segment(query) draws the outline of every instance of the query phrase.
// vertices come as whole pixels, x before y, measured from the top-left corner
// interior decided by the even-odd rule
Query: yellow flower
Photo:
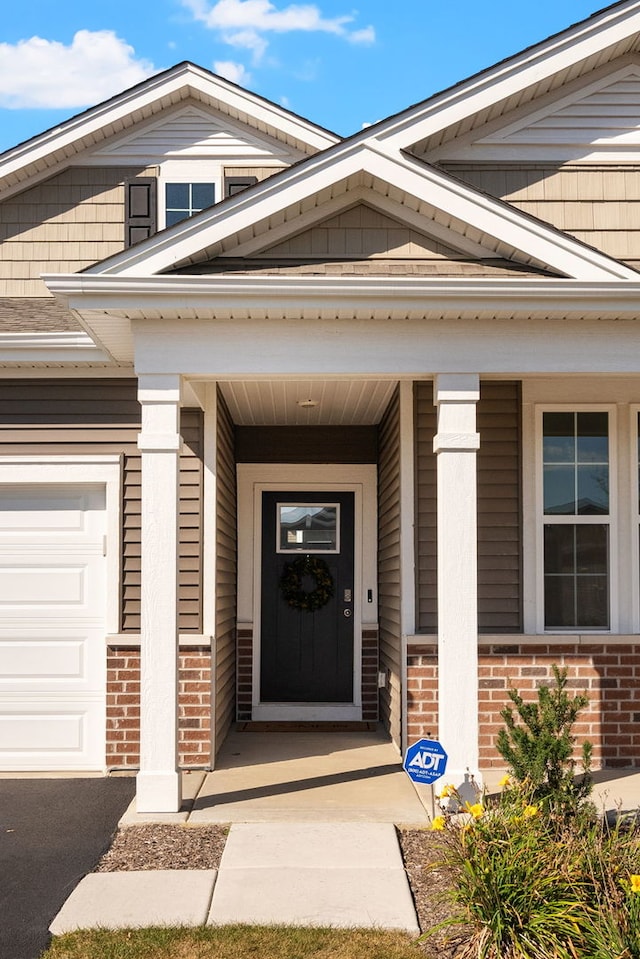
[[[630,887],[632,892],[636,893],[640,893],[640,875],[634,874],[630,876]]]
[[[438,799],[447,798],[454,794],[456,790],[454,785],[450,784],[444,786],[442,790],[437,797]]]
[[[511,778],[509,774],[505,774],[500,780],[498,784],[501,787],[505,787],[511,784]]]
[[[484,813],[483,807],[481,803],[477,803],[472,805],[467,802],[466,807],[468,812],[474,819],[478,819],[482,817]]]
[[[435,831],[439,831],[444,829],[445,825],[445,818],[442,816],[436,816],[432,821],[431,826],[431,830]]]
[[[537,806],[527,805],[523,811],[523,818],[531,818],[537,816],[539,811]]]

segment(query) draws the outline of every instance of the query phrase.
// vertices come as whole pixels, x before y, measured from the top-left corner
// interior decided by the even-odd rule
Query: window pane
[[[566,463],[575,461],[575,425],[574,412],[548,412],[543,414],[543,431],[544,435],[543,448],[543,459],[545,463],[561,462]]]
[[[284,505],[278,504],[279,533],[278,538],[280,551],[336,551],[338,547],[337,539],[338,509],[336,505]]]
[[[189,183],[166,183],[166,207],[172,209],[179,209],[185,211],[189,210]]]
[[[575,626],[576,615],[575,604],[576,597],[575,592],[575,577],[567,575],[560,576],[545,576],[544,583],[545,605],[545,629],[567,628]]]
[[[166,226],[169,227],[182,220],[188,218],[188,211],[167,211],[166,216]]]
[[[577,619],[576,626],[583,628],[601,628],[605,629],[609,627],[609,619],[608,578],[604,575],[599,576],[578,576],[576,580],[576,595]]]
[[[574,514],[576,509],[575,496],[575,466],[553,465],[545,465],[544,470],[544,513],[561,515]]]
[[[609,471],[608,466],[578,466],[578,514],[584,515],[603,514],[609,514]]]
[[[609,456],[608,445],[608,414],[604,412],[579,412],[577,416],[577,462],[586,463],[591,462],[608,463]]]
[[[575,573],[575,525],[544,525],[544,564],[545,574]]]
[[[214,185],[211,183],[194,183],[192,186],[192,210],[195,212],[200,211],[210,206],[214,203]]]
[[[608,525],[593,525],[589,524],[569,528],[575,529],[576,555],[576,571],[581,574],[608,573]]]

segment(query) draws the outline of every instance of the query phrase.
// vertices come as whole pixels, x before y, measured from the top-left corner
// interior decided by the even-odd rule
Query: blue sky
[[[357,7],[348,0],[291,3],[286,0],[155,0],[152,4],[124,0],[5,0],[0,28],[0,152],[182,60],[192,60],[344,136],[419,101],[584,18],[606,5],[595,0],[540,0],[528,4],[507,0],[458,0],[457,4],[431,0],[362,0]]]

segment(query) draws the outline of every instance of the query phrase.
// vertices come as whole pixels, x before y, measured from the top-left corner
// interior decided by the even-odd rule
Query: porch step
[[[303,721],[299,722],[289,721],[245,721],[237,724],[237,730],[241,732],[356,732],[360,731],[367,732],[376,732],[379,723],[370,721],[334,721],[330,722],[318,721]]]

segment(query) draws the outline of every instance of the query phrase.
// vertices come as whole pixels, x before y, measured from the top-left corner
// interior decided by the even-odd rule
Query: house
[[[438,737],[448,752],[451,781],[499,763],[493,744],[510,683],[532,692],[559,662],[591,700],[581,728],[601,765],[634,766],[640,754],[640,0],[623,0],[553,37],[345,140],[186,62],[0,156],[0,431],[0,765],[7,770],[138,768],[138,809],[170,812],[180,805],[180,767],[210,767],[232,722],[382,723],[399,749],[420,736]]]

